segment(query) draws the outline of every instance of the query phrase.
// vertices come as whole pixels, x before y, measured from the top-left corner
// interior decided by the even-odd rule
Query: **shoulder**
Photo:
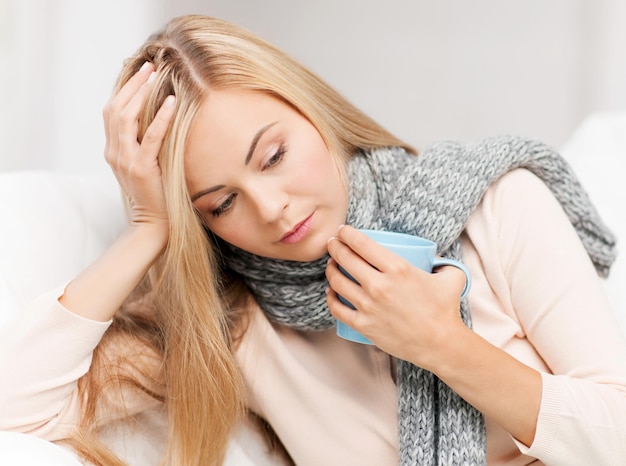
[[[502,267],[519,263],[519,257],[532,255],[531,252],[542,250],[548,246],[562,250],[580,249],[582,255],[584,250],[576,231],[559,202],[545,183],[536,175],[525,169],[514,169],[503,175],[487,189],[483,198],[471,216],[466,227],[466,232],[470,239],[483,253],[488,252],[498,257]]]
[[[518,219],[526,213],[532,217],[538,216],[559,214],[565,215],[560,204],[546,184],[536,175],[526,169],[518,168],[506,173],[493,183],[486,191],[482,201],[478,207],[477,211],[504,219],[509,218],[513,220]]]
[[[490,186],[485,193],[485,198],[489,197],[495,200],[499,200],[511,198],[516,199],[526,199],[538,197],[546,198],[554,198],[548,186],[536,175],[527,169],[521,168],[517,168],[507,172],[503,175]]]

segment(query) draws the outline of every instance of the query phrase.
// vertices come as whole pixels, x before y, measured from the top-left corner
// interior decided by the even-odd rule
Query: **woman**
[[[13,428],[32,429],[52,439],[69,439],[91,462],[111,464],[115,459],[98,441],[98,431],[109,419],[133,415],[153,402],[167,406],[169,435],[167,458],[171,464],[221,464],[229,438],[247,408],[268,424],[295,464],[525,464],[614,464],[626,458],[623,412],[626,408],[626,345],[611,316],[596,273],[606,274],[614,257],[614,242],[565,163],[545,145],[516,138],[495,138],[469,145],[442,142],[417,157],[412,149],[368,118],[307,70],[266,43],[231,24],[202,16],[175,18],[125,63],[114,93],[104,111],[107,145],[105,154],[126,196],[130,221],[128,229],[104,255],[57,294],[46,297],[35,306],[43,316],[28,327],[37,347],[23,336],[6,345],[15,354],[28,344],[36,355],[50,350],[41,337],[84,335],[74,346],[61,345],[49,377],[55,390],[32,390],[32,396],[14,405],[29,383],[16,378],[3,397],[24,413],[35,399],[56,407],[52,416]],[[464,278],[447,266],[431,274],[421,272],[361,235],[357,228],[389,229],[429,237],[439,244],[439,254],[463,259],[474,280],[468,299],[458,304]],[[376,346],[359,345],[339,339],[332,330],[336,317],[366,335]],[[339,272],[338,263],[359,281],[359,287]],[[337,292],[356,305],[356,312],[339,302]],[[120,412],[103,414],[114,405]],[[25,355],[18,364],[31,364]]]

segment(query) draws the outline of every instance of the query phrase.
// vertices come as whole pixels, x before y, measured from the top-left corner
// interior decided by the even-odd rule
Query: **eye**
[[[276,152],[265,164],[263,168],[264,169],[266,169],[276,165],[280,163],[283,159],[287,151],[287,146],[285,145],[281,145]]]
[[[210,214],[214,217],[218,217],[228,212],[232,206],[235,198],[236,194],[233,193],[228,196],[225,201],[220,204],[217,208],[210,211]]]

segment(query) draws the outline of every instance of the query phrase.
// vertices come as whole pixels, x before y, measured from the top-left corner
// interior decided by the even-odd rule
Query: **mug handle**
[[[466,280],[465,286],[461,294],[461,300],[465,297],[469,291],[471,286],[471,277],[469,272],[466,266],[460,262],[452,259],[436,257],[433,261],[433,269],[440,266],[447,265],[453,266],[461,270],[465,274]]]

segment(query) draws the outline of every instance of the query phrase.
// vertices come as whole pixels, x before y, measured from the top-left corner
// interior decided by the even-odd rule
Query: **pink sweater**
[[[555,199],[535,176],[523,170],[515,170],[492,186],[471,218],[462,240],[463,260],[472,273],[473,285],[468,297],[476,333],[543,374],[542,401],[534,444],[528,448],[487,418],[488,465],[626,465],[626,341],[608,304],[600,281],[577,236]],[[391,375],[395,361],[377,348],[344,341],[331,331],[311,333],[298,332],[269,322],[258,308],[237,354],[248,388],[250,407],[271,423],[298,466],[329,464],[353,465],[397,465],[396,389]],[[75,396],[76,380],[88,370],[93,349],[109,324],[86,320],[64,309],[56,299],[63,291],[56,290],[35,302],[26,316],[0,337],[0,429],[31,432],[51,440],[61,438],[75,421],[79,407]],[[135,413],[155,407],[142,400],[129,397]]]

